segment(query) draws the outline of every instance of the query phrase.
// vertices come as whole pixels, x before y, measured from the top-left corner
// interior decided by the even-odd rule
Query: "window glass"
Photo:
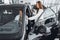
[[[55,13],[49,8],[48,9],[47,8],[41,17],[45,18],[43,19],[51,17],[55,17]]]

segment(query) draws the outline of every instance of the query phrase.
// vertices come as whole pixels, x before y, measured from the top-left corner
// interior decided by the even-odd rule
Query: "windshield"
[[[55,13],[49,8],[48,8],[43,15],[44,17],[45,18],[50,17],[54,17],[55,15]],[[48,12],[48,13],[47,14],[47,12]]]
[[[47,19],[52,17],[56,17],[55,13],[49,8],[47,8],[43,13],[40,18],[41,19]]]

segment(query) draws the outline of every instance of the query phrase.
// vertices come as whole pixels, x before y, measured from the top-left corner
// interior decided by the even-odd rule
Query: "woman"
[[[33,24],[29,23],[31,24],[28,26],[33,27],[34,25],[34,24],[43,11],[43,7],[40,1],[39,0],[33,8],[33,11],[30,12],[32,12],[34,16],[28,18],[29,20],[33,22]],[[30,27],[29,29],[31,29]]]
[[[34,16],[28,18],[28,20],[32,21],[33,23],[37,22],[36,21],[43,11],[43,7],[40,1],[38,1],[35,6],[34,6],[32,11],[30,12],[32,12]],[[33,27],[34,24],[31,25],[33,26],[29,26],[32,27]]]
[[[33,27],[34,26],[34,22],[36,22],[36,21],[40,15],[41,15],[43,11],[43,7],[40,1],[38,1],[35,6],[34,6],[32,11],[31,11],[33,14],[33,16],[28,18],[29,20],[33,22],[33,24],[30,23],[31,25],[29,29],[30,31],[32,26]],[[41,35],[42,35],[42,34],[41,33]]]

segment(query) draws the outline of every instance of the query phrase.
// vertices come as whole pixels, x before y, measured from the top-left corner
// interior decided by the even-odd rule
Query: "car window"
[[[56,17],[54,12],[49,8],[48,7],[42,15],[41,18],[43,17],[43,19],[49,18],[52,17]]]

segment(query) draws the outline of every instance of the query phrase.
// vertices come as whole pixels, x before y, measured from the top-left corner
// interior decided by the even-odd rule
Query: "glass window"
[[[39,21],[44,21],[46,19],[53,17],[55,18],[56,16],[54,12],[49,8],[47,8],[44,12],[39,19]]]
[[[55,13],[49,8],[48,9],[47,8],[41,17],[45,18],[43,19],[51,17],[55,17]]]

